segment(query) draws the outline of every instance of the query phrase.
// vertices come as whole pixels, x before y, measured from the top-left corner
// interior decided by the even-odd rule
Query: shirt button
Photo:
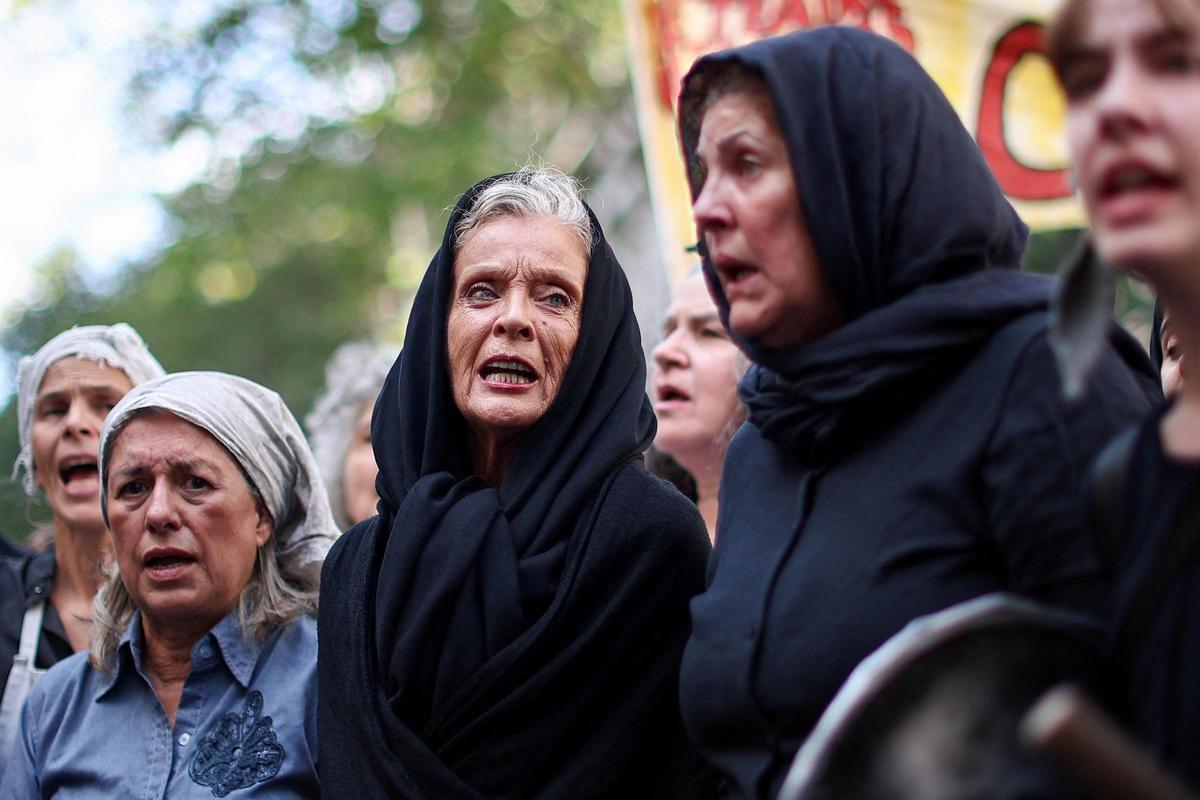
[[[178,742],[182,746],[187,746],[190,741],[190,734],[185,732],[179,736]]]
[[[44,593],[44,586],[40,585],[36,585],[33,589],[34,595],[40,595]]]

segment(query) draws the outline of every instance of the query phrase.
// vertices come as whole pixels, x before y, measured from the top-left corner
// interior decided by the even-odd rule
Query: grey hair
[[[555,169],[542,166],[526,166],[515,172],[497,179],[478,193],[455,227],[455,243],[460,242],[470,233],[485,223],[505,216],[528,217],[549,217],[559,222],[578,237],[585,253],[590,252],[594,233],[589,213],[582,197],[582,187],[578,180]]]
[[[335,351],[326,366],[326,387],[305,420],[313,454],[327,491],[332,512],[340,529],[345,530],[353,525],[346,512],[343,479],[345,462],[352,440],[356,421],[368,403],[373,404],[396,357],[395,348],[377,346],[366,342],[358,341],[344,344]]]
[[[230,458],[237,464],[260,517],[272,525],[272,532],[267,541],[257,549],[254,570],[236,605],[240,628],[244,637],[262,641],[273,631],[303,615],[315,617],[318,609],[320,562],[304,562],[294,553],[284,558],[273,529],[274,523],[265,501],[238,461],[230,453]],[[94,629],[88,652],[91,665],[104,674],[112,674],[119,642],[136,608],[114,560],[104,570],[103,582],[93,602]]]

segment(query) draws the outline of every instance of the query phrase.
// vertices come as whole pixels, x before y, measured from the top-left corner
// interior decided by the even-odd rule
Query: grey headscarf
[[[17,380],[18,424],[21,450],[15,463],[12,476],[14,480],[24,471],[23,485],[27,495],[34,496],[37,492],[33,474],[32,429],[36,399],[47,370],[55,363],[65,358],[76,357],[94,361],[123,371],[135,386],[165,374],[163,368],[151,353],[138,333],[129,324],[119,323],[111,326],[97,325],[74,327],[55,336],[32,355],[23,357],[19,360]]]
[[[338,533],[316,465],[297,421],[278,394],[247,379],[219,372],[185,372],[172,374],[140,385],[128,393],[109,414],[102,434],[100,451],[101,507],[107,525],[107,487],[111,448],[121,430],[139,410],[160,409],[173,414],[208,432],[232,454],[261,496],[274,519],[274,539],[281,561],[296,567],[323,560]]]
[[[353,523],[346,514],[343,479],[346,456],[351,444],[356,422],[365,406],[374,402],[396,357],[397,348],[378,346],[365,342],[352,342],[338,347],[326,366],[326,388],[305,420],[314,457],[324,480],[334,517],[341,529],[348,529]]]

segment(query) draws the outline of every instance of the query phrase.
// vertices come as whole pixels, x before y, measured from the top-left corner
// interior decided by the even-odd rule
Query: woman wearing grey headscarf
[[[229,794],[316,797],[316,612],[319,566],[337,533],[312,455],[296,421],[277,394],[245,379],[220,373],[192,372],[169,375],[132,390],[109,414],[101,444],[102,509],[112,534],[114,566],[95,602],[96,628],[90,650],[58,664],[30,693],[0,796],[21,798],[71,795],[205,797]]]
[[[396,349],[363,342],[350,342],[337,349],[326,366],[326,388],[305,421],[314,456],[325,483],[334,517],[340,529],[344,530],[374,515],[379,498],[375,487],[377,468],[370,439],[372,414],[376,399],[396,355]]]
[[[52,664],[86,647],[91,636],[91,604],[101,580],[101,566],[109,544],[100,508],[97,467],[101,429],[109,411],[133,386],[162,375],[164,371],[135,330],[126,324],[75,327],[57,335],[33,354],[20,359],[17,380],[18,425],[21,449],[14,471],[30,498],[42,497],[52,513],[47,529],[51,544],[39,553],[0,560],[0,761],[0,775],[6,763],[22,703],[30,687]]]

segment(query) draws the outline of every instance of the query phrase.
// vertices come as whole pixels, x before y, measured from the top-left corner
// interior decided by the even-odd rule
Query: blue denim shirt
[[[235,611],[221,620],[191,649],[192,668],[183,689],[174,727],[170,726],[145,671],[140,615],[135,613],[118,647],[114,675],[105,675],[91,667],[83,652],[56,664],[32,690],[22,711],[21,728],[0,791],[0,799],[121,797],[130,799],[238,797],[317,797],[316,657],[317,642],[315,621],[304,616],[259,642],[243,638]]]

